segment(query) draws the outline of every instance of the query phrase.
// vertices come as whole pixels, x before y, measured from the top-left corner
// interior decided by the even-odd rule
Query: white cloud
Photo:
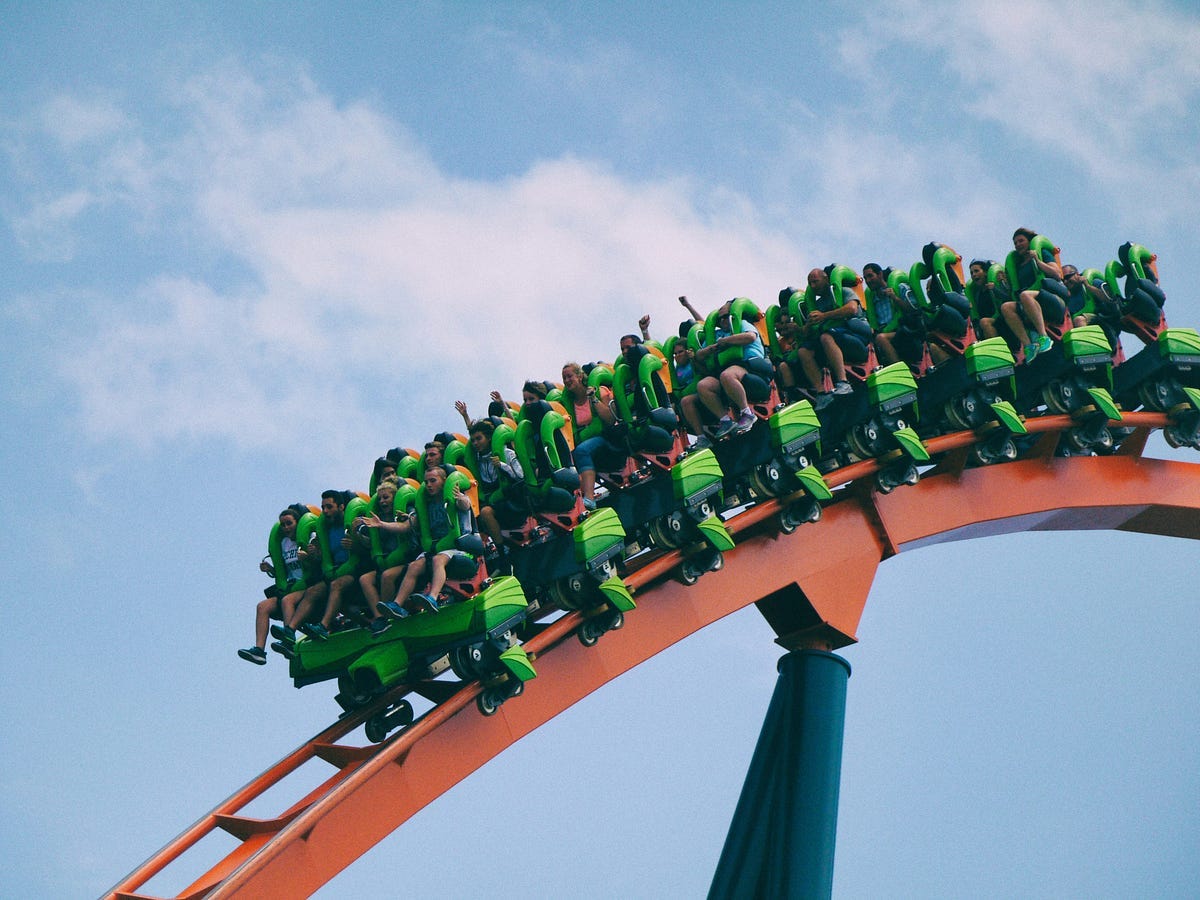
[[[129,121],[98,154],[111,161],[119,148],[143,147],[142,165],[109,165],[95,179],[134,208],[180,211],[181,219],[161,221],[165,240],[195,232],[249,277],[227,278],[160,274],[146,279],[131,297],[112,296],[79,316],[79,332],[66,334],[61,374],[79,398],[84,428],[94,438],[150,443],[217,438],[241,448],[277,447],[296,422],[315,428],[331,413],[336,433],[321,453],[363,455],[362,439],[382,447],[423,441],[427,433],[457,424],[452,402],[461,396],[480,412],[492,387],[515,397],[525,376],[556,377],[564,360],[613,357],[618,335],[633,329],[641,312],[670,310],[656,319],[661,335],[673,331],[679,292],[711,305],[736,293],[771,299],[795,255],[792,248],[757,225],[751,208],[737,196],[710,196],[701,215],[686,181],[631,183],[593,161],[571,158],[544,162],[498,184],[455,179],[442,174],[404,132],[361,104],[340,107],[301,79],[281,90],[224,69],[190,83],[179,95],[184,124],[171,140],[152,145],[146,124]],[[172,248],[164,271],[187,272],[186,248]]]
[[[1162,199],[1173,204],[1200,185],[1200,168],[1193,151],[1163,155],[1164,145],[1196,148],[1198,131],[1192,111],[1200,98],[1200,19],[1160,3],[1136,5],[1076,0],[1053,5],[1026,0],[1001,5],[904,2],[888,16],[871,17],[841,36],[842,58],[877,87],[889,78],[888,61],[903,53],[924,57],[929,99],[942,98],[949,112],[960,109],[978,120],[995,123],[1015,139],[1050,150],[1078,164],[1109,189],[1135,185],[1150,189],[1156,182],[1172,186]]]

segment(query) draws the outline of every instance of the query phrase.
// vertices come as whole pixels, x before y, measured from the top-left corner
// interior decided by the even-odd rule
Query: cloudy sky
[[[966,257],[1002,257],[1018,224],[1049,235],[1073,264],[1102,267],[1128,238],[1157,251],[1172,324],[1200,325],[1194,273],[1200,268],[1200,17],[1190,3],[901,3],[865,3],[282,3],[0,3],[0,330],[0,459],[14,561],[3,590],[10,641],[0,656],[1,854],[12,896],[93,896],[335,715],[328,685],[294,691],[278,658],[256,670],[234,656],[249,641],[267,532],[278,508],[332,486],[364,488],[375,456],[457,424],[456,398],[481,412],[493,387],[515,398],[523,378],[555,376],[564,360],[606,358],[645,311],[660,335],[674,327],[681,292],[706,309],[735,294],[766,302],[818,264],[911,264],[927,240],[948,242]],[[1017,536],[915,551],[883,566],[853,648],[835,891],[840,896],[1185,896],[1200,881],[1197,665],[1196,549],[1185,541],[1097,534]],[[610,685],[485,767],[330,884],[321,896],[386,896],[396,888],[505,896],[694,896],[706,891],[773,684],[778,647],[752,609],[721,622]],[[490,817],[506,802],[524,809],[528,832],[495,835]]]

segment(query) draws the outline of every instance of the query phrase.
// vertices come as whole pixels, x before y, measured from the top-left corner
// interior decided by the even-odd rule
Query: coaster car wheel
[[[1183,430],[1176,425],[1172,424],[1168,424],[1163,431],[1163,436],[1170,447],[1178,449],[1189,446],[1189,440],[1184,434]]]
[[[1074,385],[1069,381],[1054,379],[1045,385],[1042,390],[1042,397],[1049,411],[1060,414],[1068,414],[1075,408],[1076,393]]]
[[[483,650],[479,644],[454,648],[449,654],[451,669],[458,678],[463,681],[472,681],[478,679],[483,673]]]
[[[972,447],[969,456],[970,462],[976,465],[988,465],[1016,460],[1019,452],[1015,441],[1010,437],[1005,437],[1002,441],[977,444]]]
[[[586,604],[588,593],[589,581],[584,574],[576,574],[556,580],[550,584],[550,592],[553,600],[561,608],[571,610],[579,609]]]
[[[414,718],[414,711],[410,702],[406,700],[401,700],[388,711],[371,716],[365,724],[365,734],[368,740],[374,743],[380,743],[384,741],[390,731],[411,724]]]
[[[783,472],[777,462],[773,461],[753,468],[749,474],[750,485],[759,496],[778,496],[781,492]]]
[[[973,430],[975,426],[973,422],[978,405],[976,399],[969,394],[947,400],[944,406],[944,413],[951,426],[958,430]]]
[[[603,627],[598,627],[594,620],[588,619],[582,623],[577,633],[577,637],[580,643],[585,647],[590,647],[595,645],[605,630]]]
[[[494,714],[499,708],[502,703],[504,698],[498,693],[496,688],[487,688],[481,692],[477,698],[476,703],[479,712],[486,717]]]
[[[348,674],[343,674],[338,677],[338,703],[347,711],[369,704],[373,698],[371,692],[360,689],[353,678]]]
[[[676,510],[668,515],[652,520],[649,525],[649,531],[652,539],[658,546],[668,549],[681,547],[685,542],[685,515],[682,511]]]
[[[678,576],[680,581],[685,585],[690,586],[695,584],[703,573],[692,561],[686,560],[680,565]]]
[[[1158,412],[1163,412],[1168,409],[1171,391],[1169,385],[1160,379],[1140,385],[1138,389],[1139,398],[1147,409]]]
[[[1094,439],[1088,434],[1086,429],[1079,427],[1074,427],[1067,430],[1064,434],[1064,439],[1071,450],[1077,453],[1086,453],[1091,447]]]
[[[872,421],[867,423],[853,426],[846,434],[847,443],[852,452],[862,459],[870,459],[878,454],[877,445],[879,441],[880,433],[879,425]]]
[[[387,733],[386,727],[383,723],[383,716],[378,714],[369,718],[365,725],[365,735],[368,741],[375,743],[381,743],[386,739]]]

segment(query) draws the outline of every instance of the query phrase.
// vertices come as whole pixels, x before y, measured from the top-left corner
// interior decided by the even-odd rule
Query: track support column
[[[779,676],[708,895],[711,900],[730,898],[827,898],[831,897],[846,697],[850,666],[843,658],[824,650],[802,649],[790,652],[778,661]]]

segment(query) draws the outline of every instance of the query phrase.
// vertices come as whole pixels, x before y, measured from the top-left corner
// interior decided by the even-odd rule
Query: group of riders
[[[1061,264],[1054,244],[1030,229],[1018,228],[1005,262],[974,258],[963,277],[960,257],[938,243],[925,246],[920,262],[908,270],[867,263],[860,276],[844,265],[812,269],[804,289],[784,288],[777,308],[760,311],[748,301],[729,300],[706,318],[684,296],[678,299],[690,317],[662,344],[651,339],[649,314],[639,320],[639,333],[621,336],[619,360],[636,372],[643,357],[653,353],[663,362],[655,381],[673,414],[666,423],[681,449],[699,450],[750,431],[762,416],[746,393],[749,375],[767,380],[780,403],[809,399],[818,410],[849,394],[874,366],[905,361],[918,376],[944,362],[957,341],[997,337],[1006,340],[1018,363],[1030,363],[1073,325],[1101,325],[1115,349],[1120,329],[1131,320],[1152,328],[1160,322],[1164,296],[1152,271],[1122,297],[1102,272]],[[633,452],[609,380],[593,377],[599,365],[569,362],[561,369],[561,382],[525,381],[520,404],[510,403],[494,390],[486,416],[473,420],[463,400],[455,404],[467,434],[439,433],[420,452],[398,448],[375,461],[368,493],[326,490],[318,510],[297,503],[279,512],[261,568],[274,579],[256,610],[255,644],[237,652],[244,660],[265,665],[268,633],[276,638],[271,648],[290,658],[298,632],[322,641],[341,625],[364,626],[379,635],[397,618],[434,613],[447,601],[440,596],[466,536],[477,535],[478,556],[500,567],[527,514],[528,498],[520,495],[533,472],[552,468],[549,453],[578,474],[576,496],[583,516],[596,508],[598,484],[605,473],[620,469]],[[523,418],[541,417],[551,407],[560,411],[569,436],[565,448],[544,448],[522,459],[510,442],[498,439]]]

